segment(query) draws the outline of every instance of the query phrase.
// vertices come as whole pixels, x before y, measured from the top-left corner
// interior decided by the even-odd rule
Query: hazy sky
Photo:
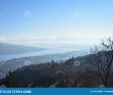
[[[105,37],[112,36],[113,34],[113,0],[0,0],[0,42],[7,42],[20,44],[37,45],[42,46],[58,44],[58,45],[62,45],[64,44],[68,46],[69,45],[91,45],[99,42],[99,40]]]

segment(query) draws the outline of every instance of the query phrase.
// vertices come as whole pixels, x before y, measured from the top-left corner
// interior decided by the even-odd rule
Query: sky
[[[4,42],[18,44],[27,45],[47,47],[54,47],[56,46],[61,47],[65,47],[82,46],[82,48],[86,46],[91,46],[100,42],[101,39],[113,36],[113,0],[0,0],[0,42]]]

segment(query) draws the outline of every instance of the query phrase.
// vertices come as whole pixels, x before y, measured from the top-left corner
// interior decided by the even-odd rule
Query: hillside
[[[101,86],[102,82],[101,78],[99,76],[98,69],[96,66],[95,62],[97,62],[100,55],[102,59],[102,61],[101,59],[102,64],[106,64],[106,60],[103,60],[104,54],[106,54],[106,53],[111,55],[113,53],[110,51],[107,52],[103,51],[98,52],[100,53],[99,56],[96,54],[91,54],[84,56],[78,57],[74,57],[70,58],[67,60],[55,61],[51,60],[50,62],[40,63],[31,64],[29,60],[24,63],[24,65],[22,64],[20,64],[21,63],[22,59],[17,61],[16,59],[16,63],[19,63],[20,67],[17,68],[16,66],[19,66],[19,65],[15,64],[14,64],[11,66],[15,66],[10,68],[10,66],[11,65],[4,67],[7,69],[9,66],[9,70],[10,72],[7,71],[7,75],[0,81],[0,85],[4,85],[8,87],[97,87]],[[110,77],[108,83],[108,87],[113,87],[112,83],[113,81],[113,66],[112,64],[110,70],[111,68]],[[106,73],[102,73],[102,76],[106,77],[105,76]],[[43,56],[43,58],[47,57],[48,56]],[[60,55],[56,55],[60,57],[62,56]],[[54,56],[52,55],[51,55],[52,58]],[[12,69],[11,68],[13,69],[15,70],[10,70]],[[1,70],[3,69],[1,68],[0,68]],[[102,70],[104,69],[103,67]],[[50,59],[50,55],[49,57]],[[33,58],[35,58],[34,56]],[[3,63],[2,65],[4,65]],[[55,57],[56,59],[56,56]],[[100,59],[99,60],[100,62]],[[14,60],[13,61],[14,63]],[[101,67],[100,68],[101,70]],[[106,67],[105,68],[106,70]]]
[[[86,68],[89,70],[83,70],[85,71],[80,70],[84,67],[84,64],[81,64],[81,65],[77,67],[73,64],[73,67],[72,64],[68,66],[67,62],[69,63],[74,62],[72,61],[76,59],[72,59],[74,58],[68,60],[65,62],[61,62],[59,65],[58,63],[53,61],[48,63],[43,64],[33,65],[25,66],[20,69],[17,70],[12,73],[8,73],[8,76],[3,80],[1,81],[4,81],[4,85],[6,85],[8,87],[87,87],[96,87],[97,85],[96,80],[98,79],[96,71],[94,71],[90,69],[88,69],[89,67]],[[78,79],[79,81],[79,82],[77,81]],[[92,75],[93,72],[93,77]],[[94,83],[91,82],[93,81]],[[2,83],[3,85],[3,82]]]
[[[87,58],[91,56],[92,55],[89,55],[81,57],[74,58],[74,57],[69,59],[65,61],[61,61],[57,62],[54,61],[46,62],[42,64],[35,64],[37,65],[27,64],[26,66],[22,67],[21,68],[17,70],[12,73],[11,73],[11,77],[12,75],[16,78],[15,80],[17,81],[17,85],[16,86],[22,87],[26,87],[28,86],[33,87],[31,86],[36,87],[48,87],[53,84],[55,83],[57,75],[57,73],[60,74],[60,73],[62,74],[57,76],[59,77],[63,74],[61,73],[65,73],[66,74],[62,77],[64,77],[64,76],[68,78],[69,77],[73,76],[73,78],[79,76],[75,74],[78,72],[81,73],[86,72],[90,72],[88,71],[94,72],[95,75],[96,73],[96,69],[89,63],[88,62]],[[61,81],[60,84],[57,84],[58,87],[67,86],[63,84],[61,84],[63,80],[62,79],[57,81]],[[74,84],[76,85],[72,85],[76,87],[79,84]],[[12,65],[15,66],[16,69],[16,65]],[[19,64],[20,63],[18,59]],[[12,67],[10,65],[8,66]],[[69,85],[68,83],[67,87]],[[91,84],[92,86],[94,85],[92,84]],[[11,68],[10,69],[11,72]],[[8,75],[10,75],[9,73]],[[7,75],[6,77],[8,77]],[[9,78],[8,80],[10,80]],[[69,81],[68,79],[67,81]],[[81,75],[80,76],[81,78]],[[37,83],[38,82],[40,83]]]
[[[2,85],[6,85],[8,87],[97,87],[101,86],[102,82],[98,74],[98,69],[95,65],[95,61],[96,62],[98,58],[97,54],[92,54],[88,55],[79,57],[73,57],[67,60],[58,61],[54,61],[46,62],[42,64],[30,64],[30,61],[27,61],[26,64],[25,63],[23,67],[21,64],[20,68],[17,69],[16,64],[14,65],[16,69],[11,72],[10,72],[8,72],[6,76],[2,79],[0,84]],[[112,82],[113,82],[112,77],[113,79],[113,74],[112,69],[113,71],[113,67],[112,65],[110,77],[108,82],[108,86],[111,87],[113,87]],[[112,52],[111,51],[107,52],[101,51],[103,52],[98,52],[102,55],[101,58],[103,55],[103,54],[107,53],[111,54]],[[106,63],[106,61],[102,59],[102,64]],[[22,63],[19,61],[18,59],[18,63]],[[9,68],[10,66],[11,67],[10,64],[9,63]],[[43,57],[45,58],[44,55]],[[17,59],[16,62],[17,64]],[[11,71],[11,68],[10,69],[10,71]],[[60,55],[59,57],[61,57]]]
[[[82,55],[80,56],[87,54],[86,52],[80,51],[72,51],[74,52],[69,52],[61,54],[54,54],[50,55],[36,56],[25,57],[12,59],[10,60],[0,62],[0,78],[1,78],[7,73],[10,71],[12,71],[16,70],[21,67],[24,66],[32,64],[37,64],[51,62],[53,60],[57,62],[59,62],[65,60],[66,60],[72,57],[76,57]]]

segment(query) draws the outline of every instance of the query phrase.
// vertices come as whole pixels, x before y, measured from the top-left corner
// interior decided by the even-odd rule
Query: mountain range
[[[57,62],[59,62],[67,60],[70,58],[74,57],[81,56],[88,54],[88,52],[83,50],[78,51],[78,50],[76,51],[67,52],[65,53],[51,54],[39,55],[41,56],[37,55],[32,56],[30,55],[25,57],[13,58],[12,56],[12,59],[1,61],[0,62],[0,78],[4,77],[9,71],[14,71],[21,67],[33,64],[37,64],[51,62],[53,60]],[[31,52],[37,52],[49,50],[45,48],[33,47],[26,46],[16,45],[4,43],[0,43],[0,55],[4,57],[8,54],[11,54],[10,57],[14,54],[15,57],[15,53],[16,54]]]
[[[24,53],[37,51],[41,51],[46,50],[46,48],[34,47],[28,46],[18,45],[6,43],[0,43],[0,55],[11,54],[18,54],[16,53],[20,54],[18,53]]]

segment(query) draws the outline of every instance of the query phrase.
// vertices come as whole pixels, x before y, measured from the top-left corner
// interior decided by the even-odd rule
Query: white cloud
[[[77,32],[73,33],[74,32],[70,33],[72,32],[69,33],[68,31],[68,33],[57,35],[52,34],[48,35],[45,37],[45,35],[43,36],[36,34],[38,35],[34,34],[36,35],[31,34],[22,36],[21,37],[19,36],[15,38],[15,37],[10,38],[10,41],[17,43],[23,43],[21,44],[25,43],[30,44],[28,43],[33,44],[55,44],[53,43],[60,44],[78,44],[76,45],[81,44],[94,44],[99,43],[104,36],[107,37],[109,37],[108,33],[106,34],[107,33],[103,33],[103,35],[100,33],[94,32],[96,33],[92,32],[93,33],[85,32],[86,33],[81,32]]]
[[[0,36],[0,42],[7,42],[8,40],[6,36]]]

